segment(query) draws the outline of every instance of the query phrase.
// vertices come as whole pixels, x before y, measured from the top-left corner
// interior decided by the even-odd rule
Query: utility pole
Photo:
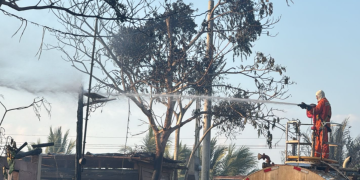
[[[83,123],[83,106],[84,108],[83,101],[83,88],[82,85],[79,91],[78,103],[77,116],[77,132],[76,145],[76,149],[75,168],[75,172],[76,180],[81,180],[81,165],[79,162],[79,161],[82,156],[82,141]]]
[[[211,132],[209,132],[203,140],[202,157],[201,179],[202,180],[209,180],[210,178],[209,173],[210,175],[210,150]],[[213,13],[212,11],[214,7],[214,2],[213,0],[209,0],[208,9],[209,10],[208,15],[208,20],[207,47],[207,60],[210,64],[213,57],[212,46],[213,48]],[[208,74],[206,76],[206,81],[205,85],[209,86],[205,88],[205,94],[208,96],[212,96],[212,76],[213,72],[212,67],[211,65],[209,68]],[[203,133],[204,133],[210,128],[211,124],[211,113],[209,113],[204,115],[204,122]],[[204,99],[204,111],[211,111],[211,100],[209,99]]]
[[[98,25],[98,19],[96,18],[95,22],[94,35],[93,46],[91,58],[91,64],[89,81],[89,85],[88,92],[84,94],[83,91],[83,87],[81,87],[81,92],[79,93],[78,112],[77,134],[76,149],[76,160],[75,165],[76,171],[76,180],[81,180],[81,166],[85,164],[86,163],[85,154],[86,137],[87,133],[87,125],[89,113],[89,106],[92,104],[100,103],[104,103],[108,101],[115,100],[113,99],[108,99],[105,97],[95,93],[91,93],[91,86],[92,82],[93,70],[95,54],[95,50],[96,40]],[[81,146],[82,137],[83,119],[83,106],[84,108],[83,99],[83,95],[87,96],[86,110],[85,127],[83,145]],[[90,99],[92,100],[90,103]]]
[[[96,39],[98,24],[98,19],[96,18],[95,22],[94,35],[93,46],[91,58],[91,66],[90,71],[89,84],[88,93],[90,97],[91,87],[93,72],[94,61],[95,55],[95,51]],[[84,138],[83,145],[83,153],[82,151],[83,157],[85,154],[86,136],[87,132],[87,127],[89,111],[90,102],[88,97],[87,102],[85,124]]]
[[[81,89],[79,91],[78,103],[77,118],[77,131],[76,146],[75,167],[75,174],[76,180],[81,180],[81,176],[82,166],[86,163],[86,159],[83,157],[84,149],[82,149],[86,146],[82,146],[83,132],[83,119],[84,121],[83,114],[83,109],[85,106],[87,107],[94,104],[101,103],[103,103],[114,100],[116,99],[109,99],[104,96],[101,95],[96,93],[84,93],[83,87],[81,85]],[[88,103],[84,104],[83,97],[87,95],[88,101]],[[91,99],[91,102],[88,100]]]

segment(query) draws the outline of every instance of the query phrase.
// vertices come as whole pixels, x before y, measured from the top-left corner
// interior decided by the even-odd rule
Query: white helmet
[[[319,102],[322,98],[325,98],[325,94],[324,91],[320,90],[316,92],[316,97]]]

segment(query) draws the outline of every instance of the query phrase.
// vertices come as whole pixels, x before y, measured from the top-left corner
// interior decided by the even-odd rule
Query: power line
[[[46,136],[46,137],[49,135],[44,135],[28,134],[8,134],[6,135],[15,136],[29,136],[42,137]],[[99,138],[114,138],[125,139],[126,137],[120,136],[116,137],[118,136],[88,136],[86,137]],[[244,139],[268,139],[266,138],[259,138],[253,137],[255,138],[234,138],[231,140]],[[179,138],[182,139],[194,139],[194,137],[185,137],[183,138]],[[128,137],[129,138],[138,139],[143,138],[145,137]],[[230,140],[230,138],[215,138],[218,139],[226,139]],[[271,138],[274,139],[285,139],[283,138]],[[77,137],[75,136],[67,136],[70,137]]]
[[[118,148],[125,147],[122,145],[113,143],[109,144],[102,144],[96,143],[94,144],[87,144],[88,146],[97,147],[95,146],[102,147],[120,147]],[[268,146],[269,145],[261,144],[244,144],[246,145],[240,144],[234,144],[234,146],[239,147],[243,147],[241,146],[248,147],[262,147],[267,148]],[[227,147],[230,145],[228,144],[218,144],[215,146],[220,147]],[[187,147],[191,147],[194,145],[192,144],[183,144]],[[285,147],[285,145],[276,145],[278,146],[273,146],[276,147]],[[168,147],[173,147],[176,145],[170,144],[169,143]],[[17,142],[17,145],[23,144],[25,142]],[[62,145],[62,143],[53,143],[56,145]],[[4,145],[6,143],[0,143],[0,145]]]

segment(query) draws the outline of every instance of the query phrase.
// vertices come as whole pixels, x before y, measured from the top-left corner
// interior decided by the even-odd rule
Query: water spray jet
[[[234,102],[249,102],[260,103],[273,104],[292,105],[298,105],[298,103],[281,102],[277,101],[261,100],[254,99],[238,98],[228,97],[210,96],[192,95],[188,95],[168,94],[142,94],[126,93],[123,93],[119,94],[114,95],[116,96],[124,96],[131,97],[129,96],[136,97],[152,97],[154,98],[159,97],[157,98],[166,97],[172,97],[177,98],[192,99],[196,98],[203,99],[220,100],[224,100]]]

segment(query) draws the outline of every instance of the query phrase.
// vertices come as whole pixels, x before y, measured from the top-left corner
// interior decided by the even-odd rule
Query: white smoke
[[[26,63],[25,60],[17,60],[12,63],[4,63],[4,59],[0,58],[0,64],[7,64],[4,66],[0,66],[0,86],[9,88],[17,90],[22,90],[30,92],[35,94],[39,93],[48,92],[77,92],[82,83],[83,76],[66,62],[60,59],[56,61],[47,59],[33,60],[28,60]]]
[[[60,71],[62,70],[55,70],[52,72],[46,71],[34,72],[33,70],[29,69],[22,68],[23,71],[13,71],[5,69],[0,68],[0,71],[4,73],[5,75],[0,76],[0,86],[9,88],[17,90],[24,90],[35,94],[45,92],[77,92],[82,83],[82,78],[79,74],[72,72],[68,72],[68,70]],[[44,66],[43,68],[49,68]]]
[[[0,18],[0,24],[6,24],[2,30],[2,35],[0,42],[0,86],[18,90],[24,90],[36,94],[46,92],[77,92],[82,83],[83,77],[86,77],[71,66],[71,63],[64,61],[61,57],[63,54],[55,50],[43,50],[40,60],[36,55],[42,42],[43,29],[35,26],[28,26],[20,41],[20,34],[18,34],[13,37],[12,36],[21,24],[21,22],[9,17]],[[44,43],[56,43],[56,40],[48,32],[44,38]],[[56,22],[48,21],[49,25],[58,23]],[[39,19],[46,21],[47,17],[45,17]],[[28,18],[32,17],[30,14]]]

